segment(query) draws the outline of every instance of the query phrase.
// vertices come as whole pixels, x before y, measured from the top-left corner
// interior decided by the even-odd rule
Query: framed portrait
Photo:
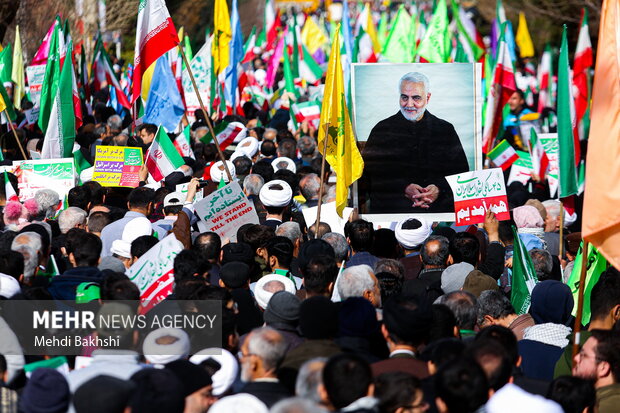
[[[433,221],[454,221],[454,200],[445,176],[482,168],[482,130],[481,65],[462,63],[434,64],[425,63],[391,64],[353,64],[351,72],[352,119],[364,161],[364,173],[353,190],[354,204],[366,220],[387,223],[418,215]]]

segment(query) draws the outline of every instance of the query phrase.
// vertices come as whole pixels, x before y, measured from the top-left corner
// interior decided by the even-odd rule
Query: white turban
[[[281,169],[286,169],[294,173],[296,173],[296,166],[293,160],[287,157],[278,157],[271,162],[271,164],[274,170],[274,172],[276,172]]]
[[[211,181],[219,183],[223,177],[224,182],[229,182],[229,180],[225,170],[225,168],[221,160],[211,166],[210,171]],[[234,180],[236,173],[234,165],[232,162],[227,160],[226,163],[231,174]]]
[[[398,223],[395,230],[395,236],[398,242],[405,248],[410,250],[415,248],[422,244],[428,237],[431,233],[432,229],[428,222],[421,218],[408,218]],[[403,225],[411,220],[416,220],[420,222],[421,226],[416,229],[402,229]]]
[[[254,290],[255,298],[258,304],[262,309],[266,309],[271,298],[275,292],[280,291],[273,288],[274,291],[267,291],[264,287],[271,282],[279,282],[283,284],[283,290],[292,294],[296,293],[295,283],[285,276],[277,274],[268,274],[259,279],[256,284]],[[274,287],[272,284],[268,287]]]
[[[257,153],[259,147],[259,143],[257,139],[251,136],[249,136],[239,142],[235,151],[240,152],[251,158]]]
[[[209,409],[209,413],[267,413],[270,411],[265,404],[255,396],[248,393],[240,393],[222,398],[213,404]]]
[[[214,396],[220,396],[230,389],[230,388],[235,381],[239,371],[239,365],[237,359],[227,350],[220,348],[208,348],[198,352],[190,358],[190,362],[199,365],[203,362],[209,359],[215,360],[221,367],[211,377],[213,384],[213,390],[212,392]]]
[[[282,180],[272,180],[263,185],[259,193],[259,198],[265,207],[284,207],[288,205],[292,198],[292,190],[288,183]],[[279,184],[281,189],[277,188]]]
[[[21,289],[18,281],[13,277],[4,273],[0,273],[0,296],[8,299],[21,292]]]
[[[112,253],[125,258],[131,258],[131,254],[130,251],[132,242],[140,236],[151,235],[153,231],[151,222],[146,217],[137,217],[127,223],[123,231],[121,239],[113,241],[111,249],[110,249]]]
[[[189,355],[190,349],[190,340],[188,334],[183,330],[176,328],[159,328],[149,333],[146,337],[143,344],[143,352],[147,361],[152,364],[157,365],[163,365],[181,359],[185,359]],[[156,341],[166,336],[170,336],[176,339],[171,344],[161,344]]]

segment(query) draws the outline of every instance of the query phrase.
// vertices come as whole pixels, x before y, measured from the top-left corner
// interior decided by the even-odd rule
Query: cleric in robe
[[[365,165],[360,189],[370,202],[368,213],[446,212],[454,211],[452,191],[444,177],[470,170],[467,158],[459,138],[452,124],[435,116],[425,109],[431,97],[430,82],[426,76],[419,72],[411,72],[404,75],[399,82],[400,94],[399,100],[400,110],[395,114],[377,123],[372,130],[362,153]]]

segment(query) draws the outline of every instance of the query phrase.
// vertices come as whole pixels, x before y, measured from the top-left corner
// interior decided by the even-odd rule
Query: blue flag
[[[180,94],[166,54],[165,54],[157,60],[152,79],[151,88],[148,95],[143,122],[163,126],[169,132],[173,132],[177,127],[185,111],[182,99]]]
[[[236,106],[236,91],[238,83],[238,63],[240,63],[244,56],[244,47],[242,33],[237,5],[237,0],[233,0],[232,5],[231,19],[232,35],[230,43],[230,64],[226,69],[225,92],[225,98],[231,105],[234,113]]]

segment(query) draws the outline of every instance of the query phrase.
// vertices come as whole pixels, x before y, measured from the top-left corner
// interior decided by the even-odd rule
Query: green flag
[[[557,108],[559,153],[558,151],[559,165],[559,180],[560,198],[571,196],[578,192],[577,174],[575,158],[575,142],[573,132],[573,127],[575,116],[575,112],[569,63],[566,25],[564,25],[558,67],[558,101]]]
[[[12,74],[12,70],[13,54],[11,44],[8,44],[0,53],[0,80],[3,82],[11,82]]]
[[[519,315],[527,313],[529,309],[531,301],[531,292],[538,281],[532,260],[526,248],[520,238],[515,227],[513,225],[512,230],[514,238],[513,247],[512,280],[511,302],[517,314]]]
[[[603,255],[591,244],[589,244],[586,268],[586,272],[582,318],[582,325],[586,325],[590,322],[591,314],[590,300],[592,288],[598,281],[602,272],[607,269],[607,261]],[[574,261],[574,267],[566,284],[571,288],[575,305],[574,306],[572,315],[576,316],[579,291],[579,286],[580,276],[583,258],[583,242]]]
[[[390,31],[384,45],[382,53],[386,59],[393,63],[409,63],[413,62],[415,45],[413,28],[415,27],[410,16],[402,4],[395,18]]]
[[[387,12],[383,11],[381,14],[381,16],[378,27],[377,31],[377,35],[380,46],[383,48],[387,39],[388,27],[388,16]]]
[[[53,104],[56,94],[60,77],[60,61],[59,46],[61,41],[60,36],[62,36],[60,29],[61,24],[58,17],[50,41],[50,47],[45,74],[41,89],[40,102],[40,107],[38,123],[39,127],[44,133],[46,132]]]
[[[439,0],[428,27],[425,35],[415,54],[431,63],[444,63],[448,62],[450,53],[450,33],[448,29],[449,24],[446,0]]]

